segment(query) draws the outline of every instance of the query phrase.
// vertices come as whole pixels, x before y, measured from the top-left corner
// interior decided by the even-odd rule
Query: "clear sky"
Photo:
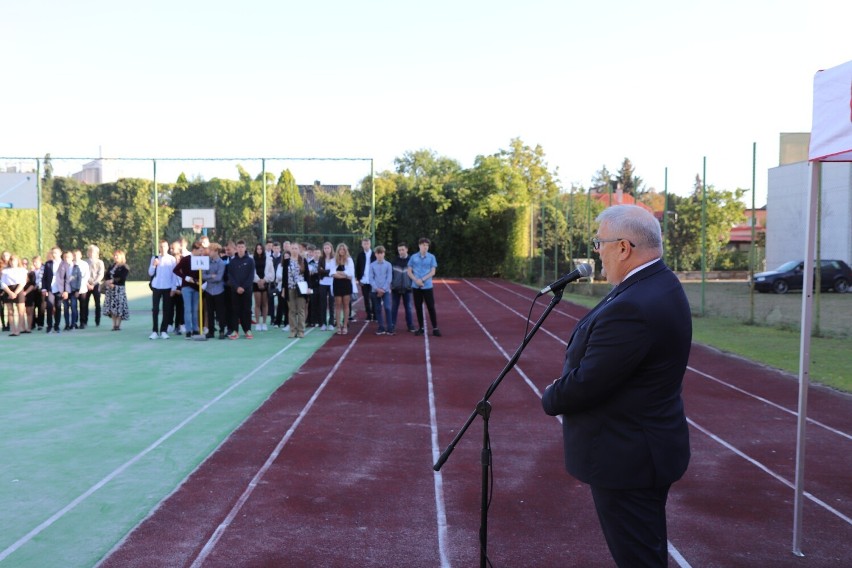
[[[0,156],[98,156],[151,157],[373,157],[376,171],[393,168],[393,160],[407,151],[428,148],[471,167],[477,155],[494,154],[518,136],[528,145],[540,145],[565,188],[574,183],[587,186],[602,165],[615,172],[627,156],[647,185],[663,191],[665,167],[669,168],[669,192],[687,195],[707,156],[707,183],[723,189],[752,186],[752,143],[757,143],[757,204],[765,204],[767,169],[778,164],[778,133],[811,130],[813,73],[852,60],[852,2],[827,0],[611,0],[471,0],[391,1],[153,0],[132,3],[113,0],[27,0],[0,4],[0,44],[3,66],[0,88]],[[287,163],[300,183],[354,183],[369,172],[369,163]],[[213,177],[208,165],[180,163],[179,170]],[[161,181],[174,181],[168,166],[158,166]],[[278,174],[283,165],[270,163],[266,169]],[[253,175],[260,164],[244,164]]]

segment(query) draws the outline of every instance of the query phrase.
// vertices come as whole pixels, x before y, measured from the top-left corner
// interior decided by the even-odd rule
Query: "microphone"
[[[572,282],[580,278],[587,277],[592,274],[593,270],[590,264],[584,263],[579,265],[576,269],[563,275],[561,278],[542,289],[539,293],[540,296],[554,290],[560,290],[565,287],[568,283]]]

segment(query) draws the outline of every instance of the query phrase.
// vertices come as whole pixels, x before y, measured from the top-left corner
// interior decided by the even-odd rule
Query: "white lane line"
[[[521,313],[499,300],[489,294],[485,293],[482,289],[466,279],[462,280],[468,285],[502,307],[525,320],[527,320],[527,316]],[[538,329],[539,331],[550,336],[558,341],[562,341],[558,336],[551,332],[543,326]],[[456,296],[462,306],[472,315],[472,313],[467,308],[465,304]],[[523,335],[521,335],[519,339],[523,340]],[[525,298],[529,301],[531,299]],[[479,325],[485,330],[483,326]],[[455,292],[453,292],[454,296]],[[489,333],[489,337],[491,337]]]
[[[354,347],[355,344],[368,327],[363,325],[361,330],[354,336],[345,350],[300,412],[290,427],[278,443],[263,465],[254,476],[228,514],[216,529],[193,562],[190,568],[196,568],[200,567],[215,547],[222,536],[249,498],[264,476],[278,457],[282,450],[313,405]]]
[[[259,365],[243,378],[232,385],[200,408],[135,456],[117,468],[61,509],[19,539],[0,553],[0,562],[33,539],[97,491],[155,449],[212,406],[248,380],[296,343],[292,342]]]
[[[496,339],[486,328],[459,297],[452,288],[448,288],[465,311],[466,311],[492,343],[508,362],[513,357],[506,352]],[[521,368],[518,361],[513,369],[519,373],[525,382],[540,400],[542,394],[537,387]],[[494,300],[516,314],[521,315],[501,302]],[[468,285],[473,286],[469,281],[465,280]],[[545,328],[538,328],[542,330]]]
[[[512,288],[502,285],[495,281],[487,280],[488,283],[493,286],[513,294],[523,299],[530,300],[529,295],[523,294]],[[557,308],[552,311],[558,313],[576,321],[581,319],[568,313],[561,309]],[[542,297],[549,300],[549,296],[544,296]],[[548,302],[542,302],[546,306]],[[539,305],[537,300],[535,305]]]
[[[448,551],[448,529],[444,496],[442,471],[433,471],[433,478],[434,482],[439,553],[442,568],[451,568]],[[440,457],[441,450],[439,445],[435,396],[431,360],[429,336],[424,333],[427,384],[430,421],[432,456],[432,464],[437,463]]]
[[[503,355],[507,362],[512,357],[498,344],[496,340],[476,317],[458,297],[456,296],[460,303],[490,340]],[[677,564],[682,568],[691,568],[691,566],[674,545],[671,541],[667,541],[668,551]],[[517,364],[515,370],[519,372],[527,384],[540,400],[542,394],[536,386],[520,368]],[[562,420],[561,416],[555,417],[561,424]],[[518,314],[515,310],[507,307],[512,312]],[[560,339],[556,338],[564,344],[567,344]],[[464,281],[470,285],[472,285],[469,281]],[[455,297],[455,292],[451,290]],[[480,289],[474,286],[478,290]]]
[[[689,563],[681,554],[672,543],[671,541],[667,541],[668,547],[668,551],[677,564],[682,568],[691,568],[691,565]]]
[[[758,395],[749,392],[743,389],[718,378],[703,372],[691,366],[687,366],[687,369],[699,375],[766,404],[793,416],[798,416],[798,412],[787,408]],[[844,432],[812,418],[808,417],[807,422],[847,439],[852,441],[852,434]],[[463,280],[470,286],[516,315],[526,320],[526,316],[502,302],[495,299],[479,287],[467,280]],[[567,347],[567,342],[543,328],[540,329]],[[493,285],[507,290],[523,298],[530,299],[522,294],[518,293],[489,281]],[[555,309],[554,311],[563,315],[567,315],[569,318],[578,319]]]
[[[795,489],[794,483],[786,479],[758,461],[752,458],[732,445],[698,424],[694,420],[687,418],[688,423],[721,445],[791,489]],[[805,491],[804,495],[816,504],[822,507],[844,521],[848,524],[852,525],[852,518],[846,515],[809,493]]]
[[[731,384],[723,380],[703,372],[688,365],[687,369],[694,372],[699,375],[747,396],[751,397],[757,400],[793,416],[798,417],[798,412],[787,408],[758,395],[749,392],[741,388]],[[806,421],[822,428],[828,431],[852,441],[852,434],[846,433],[821,422],[808,417]]]

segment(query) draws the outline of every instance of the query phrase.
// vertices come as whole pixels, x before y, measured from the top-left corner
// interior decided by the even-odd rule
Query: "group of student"
[[[267,240],[265,246],[258,243],[250,254],[244,241],[231,241],[223,246],[202,236],[189,247],[186,239],[159,242],[159,253],[151,258],[148,270],[149,286],[152,292],[152,329],[149,339],[167,339],[175,332],[189,338],[203,334],[208,338],[220,338],[238,339],[240,328],[245,339],[253,339],[253,331],[268,331],[270,326],[289,333],[290,338],[304,337],[306,326],[345,335],[356,314],[351,301],[361,293],[367,322],[377,322],[376,335],[395,335],[399,304],[403,304],[407,331],[421,336],[425,331],[422,306],[425,302],[434,336],[440,336],[431,284],[438,266],[427,238],[419,239],[419,252],[409,256],[407,243],[399,243],[396,258],[388,261],[384,246],[371,247],[370,239],[363,239],[354,261],[346,244],[323,243],[321,248],[306,244]],[[53,246],[45,263],[37,256],[29,262],[5,251],[0,258],[3,329],[14,336],[46,328],[48,334],[87,328],[89,324],[89,305],[95,301],[94,325],[100,326],[103,293],[103,313],[112,319],[113,331],[120,331],[122,322],[130,317],[125,285],[130,273],[123,250],[115,250],[112,264],[107,268],[99,256],[99,247],[91,245],[85,260],[80,250],[65,251]],[[207,269],[200,271],[193,269],[192,256],[207,255]],[[199,303],[202,303],[203,322],[199,321]],[[59,329],[64,314],[64,328]]]
[[[206,338],[214,338],[218,334],[219,339],[239,339],[241,329],[246,339],[253,339],[253,331],[268,331],[270,326],[289,333],[290,338],[304,337],[306,327],[315,327],[342,335],[348,334],[348,324],[355,320],[352,298],[359,293],[363,296],[367,322],[378,322],[377,335],[394,335],[399,304],[405,308],[407,329],[416,334],[424,334],[422,308],[425,301],[431,319],[433,334],[440,337],[432,292],[432,279],[437,268],[436,258],[429,251],[429,239],[421,239],[421,253],[410,257],[405,242],[397,247],[399,255],[394,261],[385,260],[385,248],[379,245],[373,252],[370,239],[362,239],[362,249],[354,261],[346,244],[323,243],[321,248],[306,244],[268,240],[265,245],[258,243],[250,254],[244,241],[228,242],[224,247],[202,236],[188,251],[182,241],[160,243],[160,254],[152,257],[148,272],[152,291],[152,330],[149,339],[168,338],[175,330],[189,338],[204,333]],[[191,255],[208,256],[208,268],[199,271],[192,268]],[[203,322],[199,321],[199,302],[202,306]],[[419,328],[414,327],[415,307]]]
[[[114,331],[120,329],[121,322],[129,318],[129,313],[125,285],[129,272],[123,250],[115,250],[112,263],[108,269],[99,257],[99,247],[91,244],[87,249],[88,257],[84,260],[80,249],[63,251],[58,247],[50,248],[46,262],[38,255],[29,260],[5,251],[0,258],[0,294],[3,304],[1,312],[3,330],[13,337],[46,329],[47,333],[85,329],[89,324],[89,307],[93,299],[95,307],[95,325],[99,327],[102,313],[101,297],[103,292],[103,313],[112,318]],[[64,314],[64,328],[60,328]]]

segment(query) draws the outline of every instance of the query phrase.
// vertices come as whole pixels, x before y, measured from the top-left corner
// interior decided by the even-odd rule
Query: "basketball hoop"
[[[203,223],[203,218],[193,218],[192,226],[193,232],[197,235],[201,233],[202,231],[203,226],[204,222]]]

